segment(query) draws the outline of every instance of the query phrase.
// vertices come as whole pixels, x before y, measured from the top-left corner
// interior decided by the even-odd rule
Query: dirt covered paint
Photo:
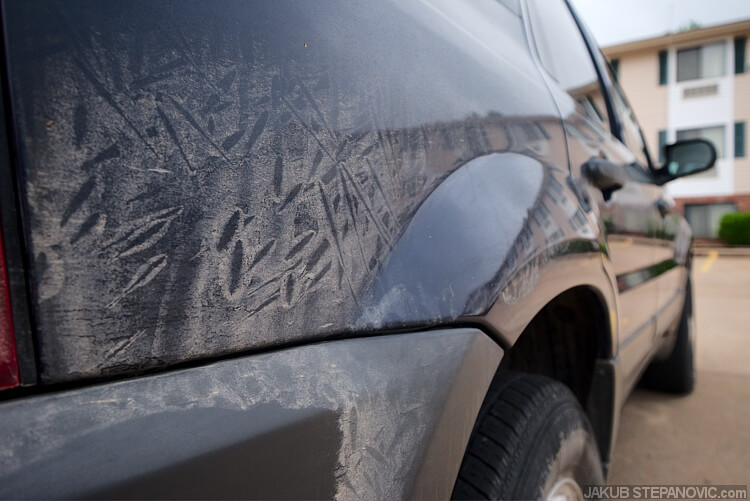
[[[357,499],[448,498],[479,408],[502,355],[499,346],[477,330],[463,329],[375,337],[316,344],[105,385],[4,403],[0,415],[0,496],[11,498],[164,498],[203,499],[208,498]]]
[[[376,277],[424,201],[451,173],[476,157],[506,151],[544,160],[565,158],[558,118],[528,55],[510,61],[508,54],[528,52],[520,18],[498,2],[479,3],[455,17],[450,4],[357,2],[159,2],[105,3],[79,1],[16,3],[6,5],[11,90],[20,158],[36,340],[42,380],[49,382],[130,372],[205,357],[364,330],[445,323],[466,314],[486,311],[498,295],[496,275],[504,259],[499,250],[485,281],[477,277],[470,307],[466,297],[455,297],[433,308],[390,309],[388,300],[410,305],[435,304],[435,293],[444,296],[463,269],[434,270],[446,277],[438,292],[398,282],[383,291]],[[519,207],[515,215],[522,220],[528,208]],[[494,279],[490,294],[482,288]],[[504,44],[502,54],[491,47]]]

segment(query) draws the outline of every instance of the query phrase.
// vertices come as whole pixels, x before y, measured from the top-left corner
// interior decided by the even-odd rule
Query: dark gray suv
[[[0,498],[506,498],[581,498],[583,486],[603,484],[623,400],[642,377],[650,386],[684,394],[694,387],[690,273],[691,230],[662,187],[667,181],[712,167],[716,153],[708,142],[692,140],[666,146],[664,166],[654,163],[630,107],[589,34],[564,0],[381,1],[339,0],[178,1],[2,1],[0,195],[2,241],[0,299]]]

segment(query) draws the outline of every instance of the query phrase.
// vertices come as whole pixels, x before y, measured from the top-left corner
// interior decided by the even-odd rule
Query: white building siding
[[[678,180],[668,184],[668,192],[675,197],[691,197],[731,195],[734,191],[734,51],[733,38],[729,37],[716,40],[709,40],[678,46],[670,47],[668,71],[667,143],[676,141],[678,130],[701,128],[720,126],[724,127],[724,157],[718,160],[714,171],[701,175]],[[724,75],[720,77],[695,79],[677,82],[677,51],[682,48],[702,45],[717,41],[724,41]]]

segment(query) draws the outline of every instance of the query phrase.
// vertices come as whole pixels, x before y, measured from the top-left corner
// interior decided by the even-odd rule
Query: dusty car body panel
[[[496,343],[475,329],[456,329],[328,342],[215,363],[206,366],[40,397],[30,406],[23,400],[0,404],[0,435],[4,444],[0,456],[0,496],[11,498],[267,498],[344,499],[449,498],[474,419],[503,353]]]
[[[368,295],[379,287],[378,271],[409,230],[410,221],[440,184],[474,158],[497,152],[515,152],[567,170],[562,129],[552,101],[529,57],[520,17],[500,3],[484,2],[467,9],[439,3],[332,2],[313,6],[306,2],[139,3],[115,4],[79,1],[63,4],[54,2],[10,3],[5,6],[12,101],[16,118],[30,259],[31,292],[41,377],[46,383],[124,373],[238,351],[327,338],[348,332],[448,323],[467,313],[476,315],[490,308],[500,283],[475,282],[471,305],[455,302],[424,317],[385,312],[386,322],[369,320],[368,307],[384,304]],[[505,205],[517,232],[526,207]],[[462,22],[486,26],[469,34]],[[498,171],[517,168],[496,161]],[[474,236],[487,231],[477,221]],[[498,194],[497,205],[510,200]]]
[[[593,208],[583,209],[568,172],[545,164],[531,157],[515,153],[497,153],[476,158],[449,175],[423,202],[376,274],[372,288],[375,308],[365,310],[365,322],[393,323],[458,317],[463,320],[483,323],[504,345],[511,346],[539,310],[562,291],[579,286],[589,286],[601,296],[603,309],[616,314],[616,299],[612,286],[614,280],[602,266],[607,252]],[[613,358],[617,346],[616,329],[602,343],[601,358]]]
[[[575,29],[592,71],[585,85],[564,88],[541,63],[528,10],[531,0],[329,1],[106,2],[41,0],[3,3],[9,155],[0,148],[0,173],[15,184],[1,187],[0,217],[15,246],[13,306],[19,310],[24,384],[39,384],[0,395],[0,494],[8,497],[261,498],[448,498],[487,387],[504,353],[506,363],[533,319],[571,306],[583,321],[541,337],[565,359],[568,340],[581,341],[583,382],[576,394],[591,423],[605,468],[615,439],[620,405],[652,356],[669,352],[685,292],[691,233],[681,216],[660,213],[662,191],[650,173],[650,160],[624,144],[620,111],[611,104],[615,88],[590,37],[587,45]],[[591,159],[609,161],[624,172],[623,185],[609,193],[594,185],[585,168]]]

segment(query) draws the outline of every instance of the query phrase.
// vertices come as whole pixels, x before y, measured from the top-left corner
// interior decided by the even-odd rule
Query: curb
[[[720,257],[750,257],[750,247],[711,247],[707,246],[705,247],[701,246],[699,247],[693,247],[692,252],[692,256],[706,256],[714,250]]]

